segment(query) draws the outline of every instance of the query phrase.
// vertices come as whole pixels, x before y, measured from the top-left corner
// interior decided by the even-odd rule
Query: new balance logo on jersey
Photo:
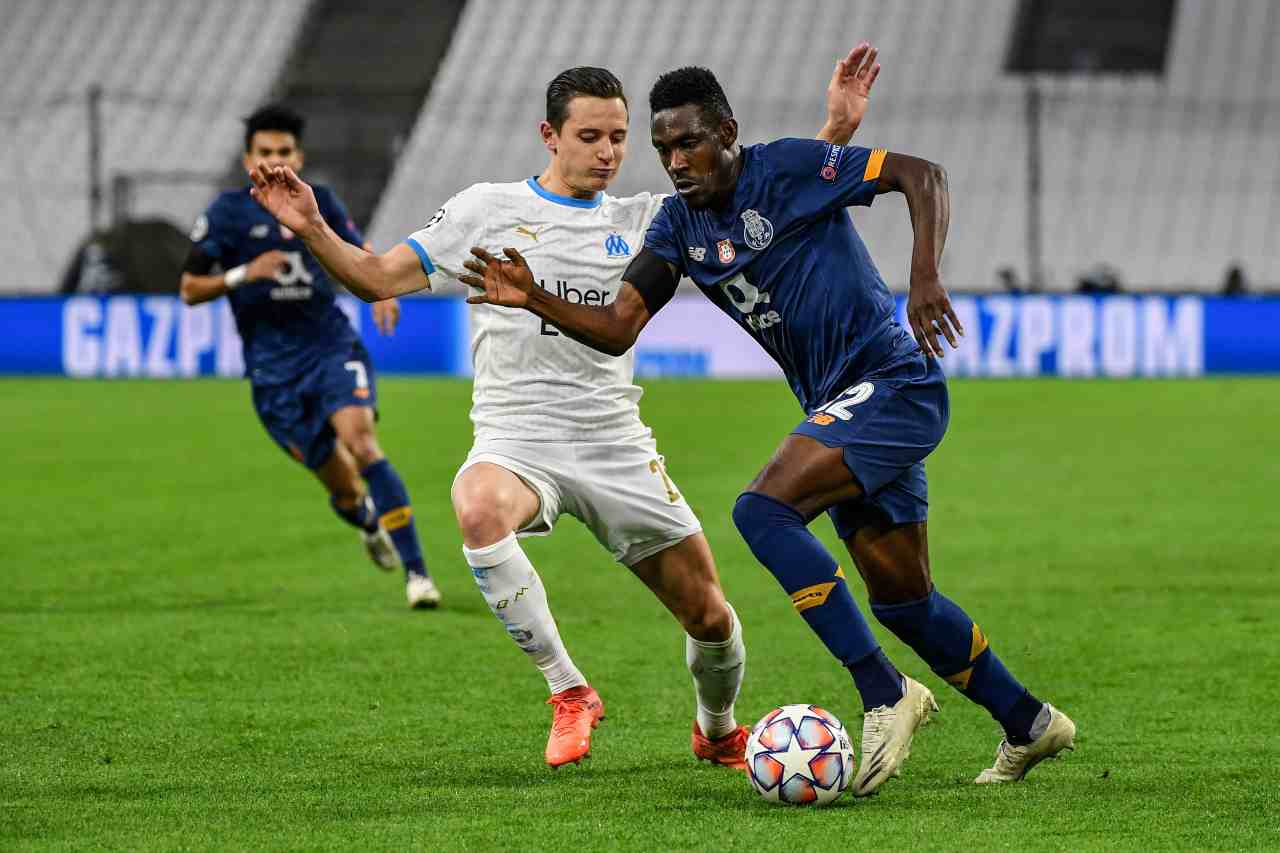
[[[687,247],[687,253],[689,258],[695,262],[701,263],[705,261],[706,253],[706,247]]]
[[[535,230],[524,226],[516,226],[514,230],[518,233],[522,235],[530,238],[537,242],[540,234],[545,232],[551,226],[545,225]]]
[[[605,239],[604,246],[607,253],[607,257],[612,258],[626,257],[630,255],[630,248],[626,241],[620,234],[613,232]]]

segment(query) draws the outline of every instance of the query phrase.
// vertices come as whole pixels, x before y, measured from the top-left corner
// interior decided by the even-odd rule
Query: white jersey
[[[478,183],[452,197],[425,226],[406,239],[420,259],[434,290],[463,274],[473,246],[481,246],[500,258],[504,247],[515,247],[527,260],[537,284],[571,302],[601,305],[614,301],[626,266],[643,246],[645,233],[664,196],[644,193],[619,199],[600,192],[593,201],[552,194],[531,178],[520,183]],[[471,414],[477,442],[498,439],[568,442],[623,440],[647,434],[637,408],[642,391],[634,382],[634,350],[618,358],[596,351],[572,339],[527,310],[475,304],[472,308],[473,405]]]

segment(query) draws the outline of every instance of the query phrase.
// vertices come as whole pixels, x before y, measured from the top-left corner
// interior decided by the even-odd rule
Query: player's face
[[[293,134],[282,131],[261,130],[254,133],[251,139],[249,148],[244,155],[243,164],[247,172],[263,161],[270,166],[288,166],[296,172],[300,172],[303,165],[303,155]]]
[[[574,191],[587,195],[606,189],[617,174],[626,153],[628,111],[622,99],[581,96],[570,100],[567,117],[558,133],[544,120],[541,128],[545,144],[551,151],[561,177]]]
[[[651,130],[651,139],[665,170],[673,182],[676,191],[693,210],[712,206],[732,190],[735,178],[733,166],[735,158],[734,145],[737,134],[736,122],[731,119],[718,125],[710,121],[698,105],[687,105],[659,111],[653,115]]]

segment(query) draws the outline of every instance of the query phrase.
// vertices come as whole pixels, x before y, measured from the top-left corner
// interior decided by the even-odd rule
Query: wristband
[[[224,281],[225,287],[230,291],[245,281],[247,274],[247,265],[241,265],[227,271],[224,275]]]

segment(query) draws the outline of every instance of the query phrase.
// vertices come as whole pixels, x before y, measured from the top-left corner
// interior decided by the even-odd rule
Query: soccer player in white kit
[[[530,314],[479,304],[473,308],[474,446],[454,480],[452,496],[468,563],[489,607],[546,678],[554,717],[544,758],[553,768],[588,755],[592,730],[605,713],[603,703],[570,658],[558,633],[540,578],[517,541],[520,536],[547,535],[562,512],[578,517],[615,558],[630,568],[674,615],[686,632],[686,660],[694,681],[696,705],[691,744],[697,758],[742,769],[747,732],[732,713],[746,659],[740,623],[721,591],[713,558],[698,521],[665,469],[651,432],[638,417],[639,388],[633,382],[634,354],[612,358],[578,343]],[[252,173],[255,199],[303,239],[320,263],[359,297],[374,302],[464,277],[471,246],[520,246],[522,253],[550,275],[540,285],[574,302],[609,304],[664,197],[645,193],[620,199],[605,194],[626,153],[628,110],[621,83],[605,69],[580,67],[563,72],[548,85],[546,118],[539,127],[551,161],[540,176],[517,182],[474,184],[448,201],[423,228],[383,255],[369,254],[338,238],[319,216],[311,189],[287,168],[261,166]],[[843,145],[859,124],[878,68],[875,50],[863,43],[837,64],[827,91],[828,119],[820,137]]]

